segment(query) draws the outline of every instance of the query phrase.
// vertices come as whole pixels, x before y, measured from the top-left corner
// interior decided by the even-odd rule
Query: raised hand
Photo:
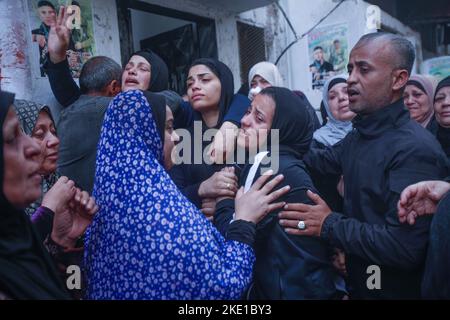
[[[230,156],[234,155],[234,151],[236,146],[236,140],[238,129],[236,125],[230,122],[226,121],[222,125],[219,130],[216,134],[212,143],[208,147],[208,155],[211,162],[219,164],[224,164]]]
[[[61,6],[57,18],[55,17],[51,25],[50,31],[48,37],[48,44],[47,46],[50,58],[53,63],[58,63],[66,59],[66,53],[69,48],[70,39],[71,35],[71,30],[67,26],[67,21],[70,15],[68,15],[64,6]]]

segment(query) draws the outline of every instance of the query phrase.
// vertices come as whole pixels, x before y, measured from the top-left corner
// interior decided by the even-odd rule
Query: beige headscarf
[[[268,62],[260,62],[253,66],[249,72],[248,82],[251,90],[251,83],[254,77],[258,75],[263,78],[273,86],[278,87],[284,87],[284,82],[282,77],[279,71],[277,66],[272,63]],[[253,96],[252,91],[249,95],[249,99],[252,100]]]
[[[429,109],[427,117],[422,122],[418,123],[425,128],[426,128],[430,121],[434,115],[434,110],[433,105],[434,101],[434,90],[435,86],[432,80],[429,78],[423,75],[412,75],[409,80],[408,79],[407,85],[413,85],[415,86],[426,94],[428,98],[429,102]]]

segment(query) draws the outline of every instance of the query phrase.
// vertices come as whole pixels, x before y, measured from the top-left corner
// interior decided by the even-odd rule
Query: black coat
[[[431,227],[429,244],[425,269],[422,285],[422,296],[427,299],[450,299],[450,193],[448,193],[440,202],[436,212],[434,215]]]
[[[323,200],[325,200],[329,207],[334,211],[341,212],[343,208],[343,198],[339,194],[337,188],[341,175],[330,175],[325,178],[321,175],[313,173],[312,171],[311,176],[312,180],[320,195]],[[315,140],[311,141],[311,149],[325,150],[327,147],[323,144]]]
[[[264,218],[257,226],[255,249],[256,260],[254,268],[253,283],[247,297],[260,300],[285,299],[330,299],[335,298],[337,293],[334,282],[336,275],[334,270],[328,259],[328,249],[325,242],[317,238],[295,236],[287,234],[279,223],[278,214],[280,210],[276,210]],[[279,159],[279,173],[283,174],[285,178],[275,189],[281,188],[287,185],[291,186],[290,192],[276,201],[284,201],[288,203],[311,203],[306,194],[307,189],[316,191],[306,171],[304,163],[289,152],[281,151]],[[223,200],[216,205],[215,225],[222,234],[226,236],[234,211],[234,200]],[[244,186],[251,166],[247,165],[243,170],[239,180],[239,185]],[[253,182],[261,176],[259,168]]]
[[[325,150],[313,150],[306,155],[304,160],[309,169],[319,174],[344,174],[345,190],[343,214],[334,212],[324,221],[321,237],[332,245],[343,249],[347,256],[346,262],[350,285],[353,289],[351,295],[355,298],[395,299],[400,298],[420,298],[420,285],[427,245],[430,223],[430,217],[420,218],[414,226],[399,223],[397,212],[397,204],[401,193],[405,187],[420,181],[441,179],[447,175],[446,158],[439,145],[432,135],[418,124],[411,120],[403,102],[400,100],[364,118],[357,116],[354,121],[355,130],[339,143]],[[378,265],[381,270],[381,289],[369,290],[366,285],[370,274],[366,271],[370,265]]]

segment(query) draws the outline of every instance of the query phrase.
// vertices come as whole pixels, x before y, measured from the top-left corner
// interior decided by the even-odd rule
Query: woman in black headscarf
[[[77,201],[75,195],[72,209],[62,210],[55,219],[51,236],[46,239],[45,244],[52,253],[54,261],[44,248],[42,241],[23,209],[38,198],[41,192],[40,186],[41,178],[38,172],[40,164],[37,159],[40,153],[38,145],[29,137],[23,133],[13,107],[14,99],[14,94],[0,91],[0,139],[2,145],[0,149],[0,273],[0,296],[12,299],[66,299],[70,297],[62,284],[53,262],[59,262],[69,257],[65,254],[72,250],[75,241],[84,231],[91,220],[86,217],[94,214],[98,208],[84,211],[81,218],[79,208],[82,201],[87,201],[85,209],[92,204],[92,199],[81,198]]]
[[[234,174],[220,171],[225,165],[205,163],[204,152],[210,141],[204,141],[204,134],[209,129],[218,129],[222,124],[234,97],[234,85],[233,76],[229,68],[218,60],[206,58],[195,60],[190,68],[187,82],[189,102],[195,112],[195,122],[187,129],[190,135],[190,141],[179,144],[178,148],[183,147],[181,158],[184,163],[174,166],[170,173],[173,180],[187,198],[199,208],[203,208],[206,215],[211,217],[213,212],[206,213],[206,205],[211,211],[215,206],[215,198],[226,195],[234,196],[237,189],[237,182]],[[201,130],[195,130],[195,126],[201,126]]]
[[[435,92],[434,103],[435,118],[437,123],[437,129],[435,133],[437,138],[448,158],[450,158],[450,76],[446,77],[446,78],[439,82]]]
[[[245,166],[239,179],[240,188],[236,200],[253,188],[254,181],[269,168],[284,175],[284,181],[276,188],[280,190],[289,186],[289,192],[279,200],[288,203],[295,202],[310,203],[306,191],[315,190],[301,157],[309,150],[314,129],[305,104],[293,93],[286,88],[271,87],[263,90],[255,98],[241,122],[241,127],[238,137],[238,146],[250,151],[261,147],[266,141],[269,151],[260,152]],[[336,296],[336,288],[334,282],[336,275],[328,259],[327,247],[322,244],[319,239],[292,236],[287,234],[279,224],[277,215],[279,210],[274,210],[258,224],[255,248],[256,258],[252,288],[248,291],[248,299],[328,299]],[[235,201],[231,199],[224,199],[217,204],[215,219],[215,223],[222,234],[226,234],[235,209]],[[247,201],[248,211],[259,204]],[[279,138],[272,132],[268,135],[267,130],[278,130]]]
[[[145,49],[132,54],[126,66],[122,75],[122,91],[135,90],[133,89],[146,90],[153,92],[160,92],[168,89],[168,84],[169,72],[166,64],[161,57],[149,49]]]
[[[68,297],[58,277],[54,266],[48,254],[43,247],[38,236],[25,213],[19,207],[24,207],[40,194],[40,177],[36,172],[40,164],[33,159],[39,154],[39,148],[31,139],[21,132],[18,121],[12,108],[15,95],[1,91],[0,96],[0,122],[2,126],[0,137],[2,144],[0,158],[0,201],[1,205],[0,220],[0,289],[7,297],[15,299],[64,299]]]

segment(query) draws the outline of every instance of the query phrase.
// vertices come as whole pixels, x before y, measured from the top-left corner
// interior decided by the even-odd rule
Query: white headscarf
[[[327,80],[324,85],[323,90],[323,103],[328,116],[328,120],[325,126],[319,129],[314,132],[313,139],[321,143],[326,146],[332,146],[342,140],[353,128],[351,121],[340,121],[334,118],[330,110],[328,102],[329,84],[335,79],[339,78],[347,80],[348,76],[346,75],[337,75]]]
[[[248,80],[250,89],[249,98],[251,100],[253,100],[254,95],[258,94],[262,89],[258,87],[253,89],[251,87],[251,83],[254,77],[258,75],[263,78],[269,83],[273,86],[280,87],[284,87],[284,82],[282,77],[279,71],[277,66],[272,63],[268,62],[260,62],[252,67],[249,72],[249,76]]]

